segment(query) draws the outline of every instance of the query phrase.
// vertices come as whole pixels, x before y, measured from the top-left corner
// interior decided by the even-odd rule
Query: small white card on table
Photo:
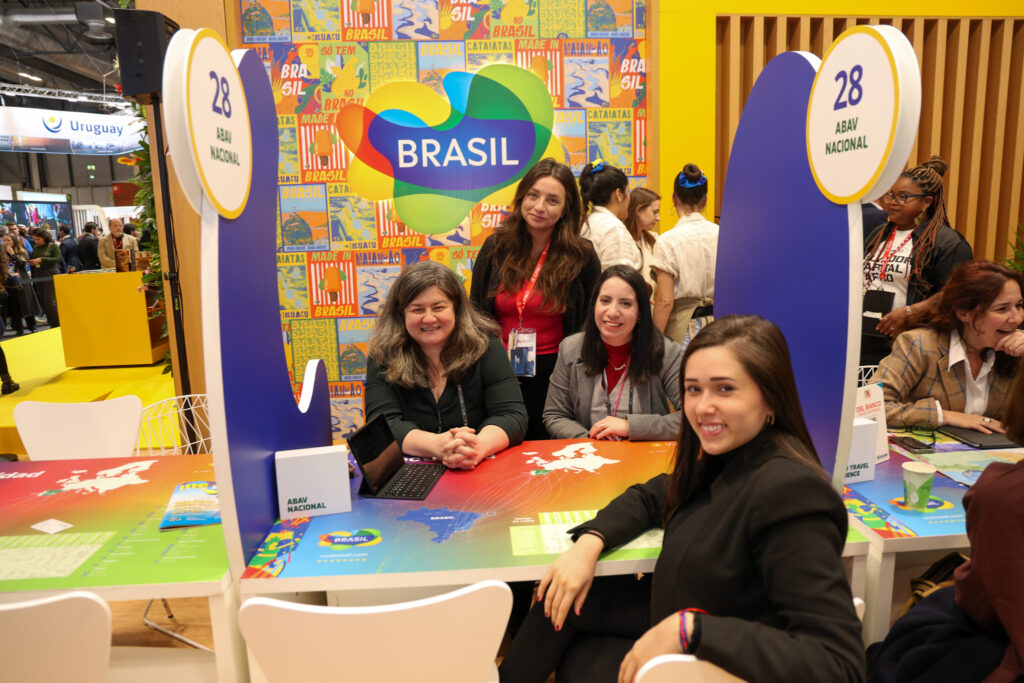
[[[275,462],[279,504],[279,516],[281,520],[351,511],[351,496],[348,463],[348,448],[343,445],[275,452]]]

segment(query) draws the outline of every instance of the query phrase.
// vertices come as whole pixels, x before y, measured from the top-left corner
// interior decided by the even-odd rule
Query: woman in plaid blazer
[[[888,424],[965,427],[987,433],[1005,431],[1002,421],[1006,408],[1007,391],[1019,357],[1024,355],[1024,332],[1019,329],[1024,321],[1024,275],[989,261],[970,261],[955,270],[943,291],[938,312],[928,327],[907,331],[897,337],[892,353],[883,359],[870,382],[881,382],[886,402],[886,413]]]

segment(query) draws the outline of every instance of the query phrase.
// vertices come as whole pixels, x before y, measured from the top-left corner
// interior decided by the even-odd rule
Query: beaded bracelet
[[[687,635],[686,628],[685,614],[688,612],[698,613],[708,615],[708,612],[699,608],[687,608],[679,611],[680,619],[680,641],[684,655],[690,653],[690,639]]]

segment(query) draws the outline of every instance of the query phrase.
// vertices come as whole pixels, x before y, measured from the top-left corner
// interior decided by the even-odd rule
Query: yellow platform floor
[[[24,449],[13,422],[13,407],[23,400],[58,402],[87,402],[133,394],[138,395],[144,406],[174,396],[173,378],[170,373],[163,374],[164,365],[162,361],[150,366],[130,366],[91,368],[70,368],[65,365],[61,331],[59,327],[19,337],[5,339],[2,344],[12,378],[21,385],[19,391],[0,397],[0,453],[14,453],[24,459]]]

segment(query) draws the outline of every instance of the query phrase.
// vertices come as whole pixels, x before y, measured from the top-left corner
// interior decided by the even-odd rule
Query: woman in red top
[[[493,316],[502,328],[502,338],[507,348],[511,338],[514,347],[529,346],[530,331],[535,332],[535,364],[514,363],[529,417],[527,439],[548,439],[542,420],[549,378],[555,364],[559,345],[563,338],[581,330],[588,311],[588,300],[600,272],[600,263],[590,243],[580,236],[582,208],[578,187],[570,169],[550,157],[540,161],[527,172],[517,187],[511,213],[484,243],[474,265],[470,298],[481,310]],[[516,351],[512,358],[519,359],[527,355]]]

